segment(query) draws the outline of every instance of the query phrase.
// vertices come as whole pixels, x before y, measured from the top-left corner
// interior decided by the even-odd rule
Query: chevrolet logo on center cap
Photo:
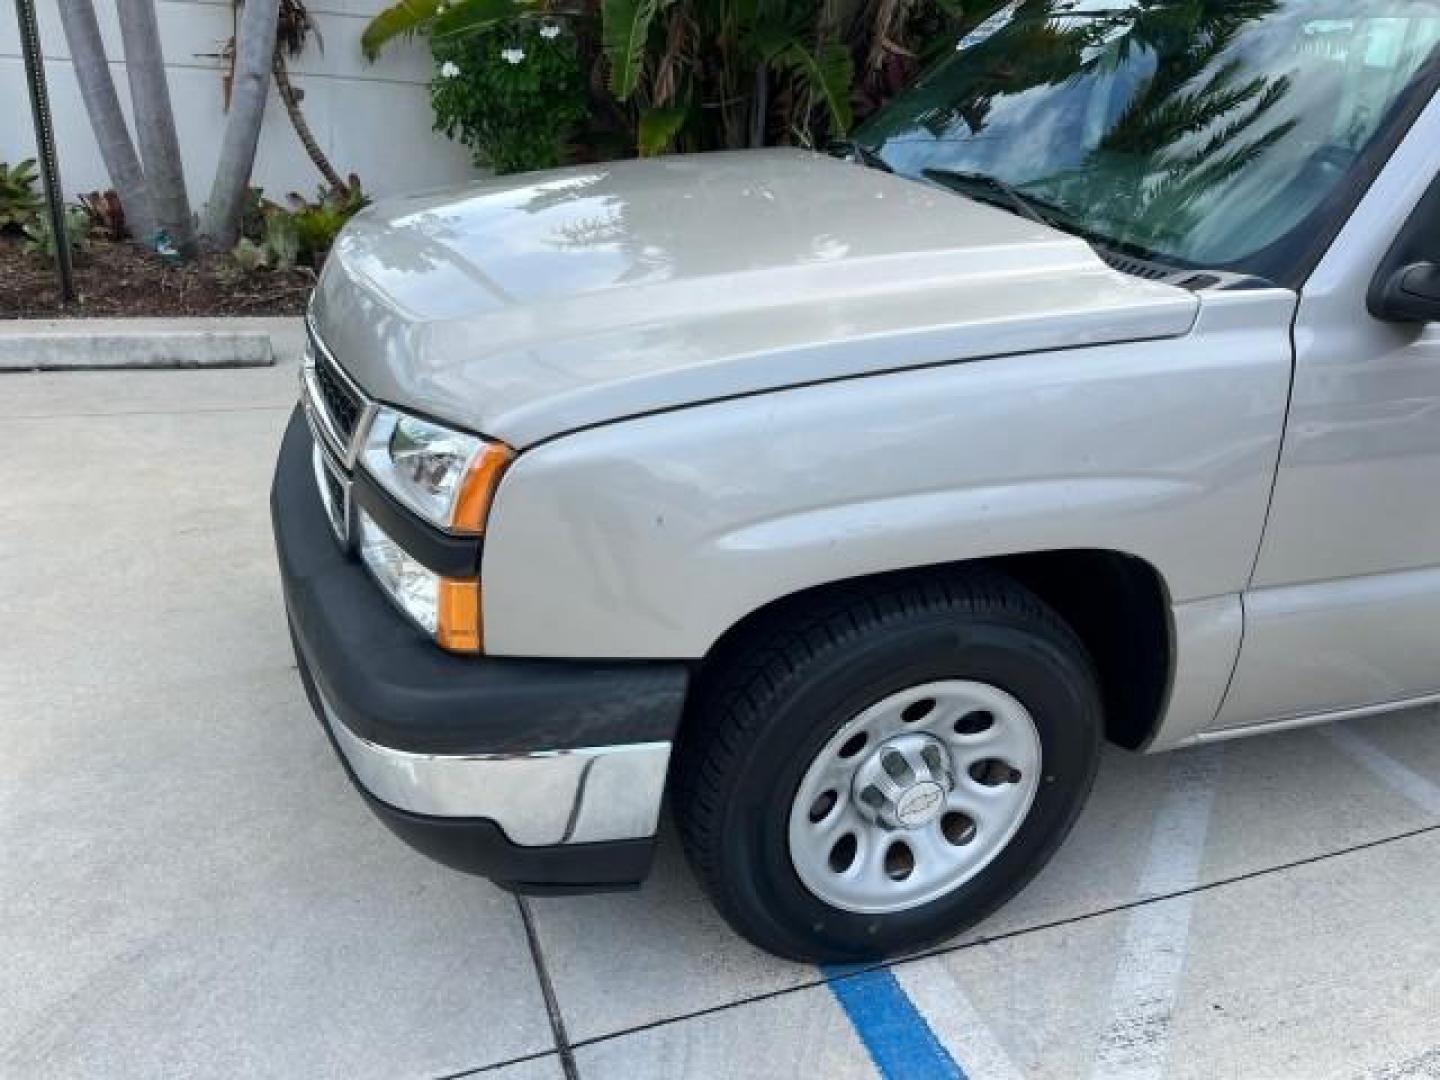
[[[925,824],[932,819],[943,803],[944,795],[942,787],[937,783],[927,781],[917,784],[902,796],[896,809],[896,815],[899,821],[907,827],[915,827]]]

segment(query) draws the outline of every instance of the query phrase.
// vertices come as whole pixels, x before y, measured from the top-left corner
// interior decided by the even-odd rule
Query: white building
[[[323,52],[313,38],[304,55],[289,61],[293,83],[304,92],[303,110],[315,136],[340,174],[358,173],[367,192],[377,195],[447,185],[476,175],[464,148],[433,132],[427,85],[432,64],[424,41],[394,41],[374,65],[364,59],[358,42],[368,19],[386,5],[383,0],[315,0],[307,5],[324,41]],[[230,0],[156,0],[172,100],[192,205],[198,210],[208,195],[225,121],[221,61],[215,57],[233,32]],[[78,193],[110,187],[74,77],[58,13],[58,0],[36,0],[65,194],[72,201]],[[304,153],[272,84],[252,182],[278,201],[291,190],[313,196],[322,179]],[[9,10],[0,13],[0,161],[12,163],[35,155],[35,144],[16,20]],[[114,0],[94,0],[121,104],[128,110],[129,96]]]

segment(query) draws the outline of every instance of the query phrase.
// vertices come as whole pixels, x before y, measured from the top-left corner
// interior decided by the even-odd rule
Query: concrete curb
[[[270,366],[277,362],[271,334],[292,336],[302,323],[299,318],[254,318],[0,320],[0,371],[101,370],[253,367]]]

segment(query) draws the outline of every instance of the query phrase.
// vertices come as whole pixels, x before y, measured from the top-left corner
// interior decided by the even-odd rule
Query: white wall
[[[447,185],[476,175],[463,148],[432,132],[427,86],[431,62],[424,42],[394,42],[373,66],[360,53],[359,38],[368,17],[385,6],[384,0],[316,0],[308,6],[324,40],[323,53],[313,41],[302,57],[291,61],[292,82],[304,91],[303,110],[316,137],[341,175],[357,172],[366,191],[378,195]],[[178,132],[191,200],[197,212],[208,195],[224,123],[221,64],[214,57],[232,33],[230,0],[156,0]],[[57,137],[62,184],[69,199],[79,192],[110,187],[69,61],[56,0],[36,0]],[[35,145],[16,21],[9,1],[0,4],[0,92],[0,162],[35,157]],[[322,179],[307,158],[271,85],[253,181],[277,199],[293,189],[311,196]],[[129,97],[113,0],[94,0],[118,93],[128,113]]]

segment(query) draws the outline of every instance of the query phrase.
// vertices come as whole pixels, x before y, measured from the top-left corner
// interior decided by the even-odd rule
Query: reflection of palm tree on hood
[[[645,198],[633,198],[614,189],[607,190],[603,181],[582,193],[594,204],[594,212],[569,217],[557,222],[548,242],[558,250],[587,249],[610,244],[625,252],[628,268],[617,277],[615,284],[635,284],[676,273],[685,276],[703,269],[688,263],[712,258],[714,254],[685,240],[684,235],[690,231],[690,220],[700,214],[712,220],[761,219],[763,231],[773,235],[793,231],[794,204],[790,200],[765,198],[763,181],[756,179],[754,189],[737,188],[731,181],[714,179],[702,173],[695,176],[692,183],[650,190]],[[578,198],[581,191],[558,191],[538,194],[519,207],[528,212],[548,210]],[[816,208],[811,201],[802,233],[810,241],[815,259],[834,255],[835,237],[814,233],[810,212]],[[826,194],[817,190],[815,197],[823,202]]]

